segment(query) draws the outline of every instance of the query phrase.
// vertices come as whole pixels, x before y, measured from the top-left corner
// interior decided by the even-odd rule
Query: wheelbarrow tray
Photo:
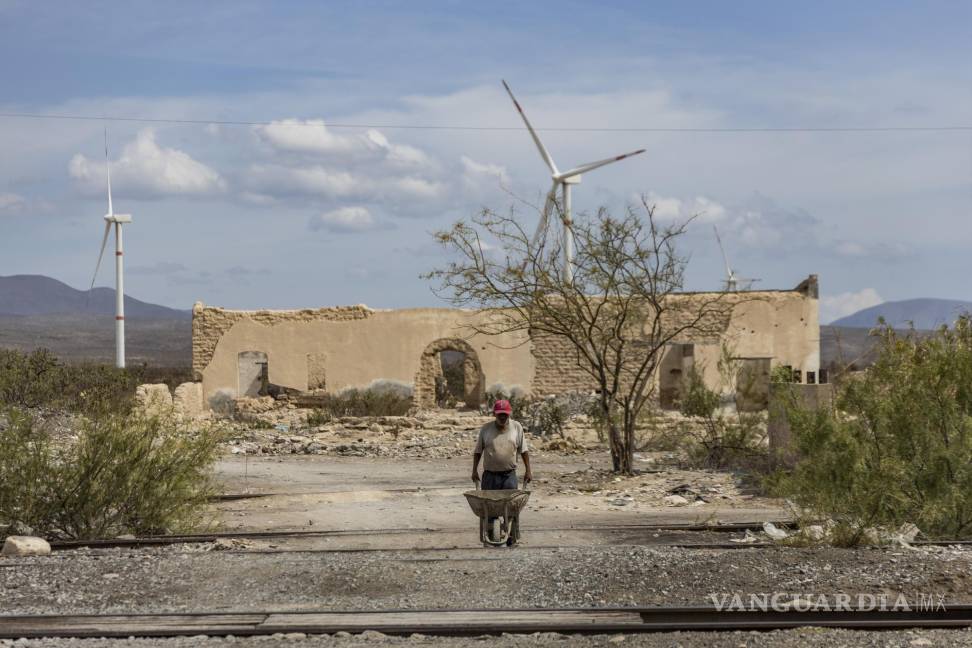
[[[525,506],[529,498],[530,492],[525,490],[506,489],[508,490],[473,490],[463,493],[475,515],[482,519],[501,517],[508,518],[517,517],[519,513]]]

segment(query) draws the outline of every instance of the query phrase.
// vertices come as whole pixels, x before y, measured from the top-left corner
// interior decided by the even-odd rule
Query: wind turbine
[[[562,242],[564,253],[564,276],[567,281],[573,281],[573,271],[572,264],[574,249],[571,212],[571,185],[580,183],[582,174],[595,169],[644,152],[645,148],[610,158],[584,164],[561,173],[529,121],[505,80],[502,80],[503,85],[509,95],[527,128],[541,156],[550,170],[553,183],[547,195],[536,232],[531,242],[535,246],[547,226],[550,209],[556,205],[556,195],[559,187],[562,192],[562,213],[561,218],[563,227]]]
[[[713,224],[713,229],[725,263],[727,275],[724,281],[725,292],[734,292],[738,290],[747,290],[751,288],[752,284],[760,279],[753,279],[737,277],[730,266],[729,261],[720,238],[717,227]],[[741,288],[738,287],[741,282],[743,284]]]
[[[122,225],[133,222],[130,214],[115,214],[113,210],[110,179],[110,165],[108,153],[108,136],[106,128],[105,133],[105,149],[107,188],[108,213],[103,216],[106,222],[100,251],[94,274],[89,291],[93,288],[103,256],[112,225],[115,229],[116,309],[115,323],[116,337],[116,367],[125,368],[124,286],[123,281],[123,250]]]

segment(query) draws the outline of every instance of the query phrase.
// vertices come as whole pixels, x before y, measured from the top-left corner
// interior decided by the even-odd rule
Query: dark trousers
[[[496,472],[484,470],[481,482],[481,490],[493,490],[514,489],[518,489],[518,483],[516,469],[503,472]]]

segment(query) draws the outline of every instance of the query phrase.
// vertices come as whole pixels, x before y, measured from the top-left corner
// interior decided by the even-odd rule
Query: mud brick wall
[[[597,381],[579,364],[587,361],[578,357],[578,353],[572,344],[563,337],[532,333],[531,338],[536,370],[532,391],[536,395],[548,395],[576,391],[588,392],[597,389]],[[678,342],[705,343],[718,343],[721,336],[725,334],[731,319],[731,303],[738,298],[731,294],[725,306],[720,308],[719,312],[708,315],[700,325],[703,330],[682,337]],[[695,318],[703,300],[712,298],[711,294],[696,295],[686,294],[671,297],[674,301],[663,318],[663,327],[668,330],[689,324]],[[635,347],[631,346],[628,352],[635,353]]]
[[[270,326],[286,322],[341,321],[365,319],[375,311],[363,305],[280,311],[270,310],[245,311],[231,310],[215,307],[207,307],[198,301],[194,306],[192,318],[192,364],[195,380],[202,380],[202,372],[210,363],[220,338],[237,322],[248,319],[263,325]]]
[[[541,396],[572,392],[590,392],[596,388],[596,381],[579,365],[576,348],[563,337],[531,333],[531,352],[534,356],[536,370],[531,391],[533,395]]]

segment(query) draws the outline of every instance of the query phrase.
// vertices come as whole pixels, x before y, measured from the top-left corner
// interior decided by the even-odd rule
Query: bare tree
[[[532,237],[525,232],[513,209],[505,216],[486,209],[468,222],[460,221],[449,230],[436,233],[437,240],[451,253],[453,261],[425,276],[439,284],[434,291],[457,306],[478,308],[486,314],[479,323],[469,325],[473,332],[491,335],[527,330],[532,339],[551,335],[575,356],[577,365],[588,377],[598,397],[598,412],[607,426],[614,471],[631,474],[637,418],[655,389],[655,373],[667,344],[701,333],[710,334],[723,331],[730,309],[721,293],[674,297],[682,287],[687,259],[678,255],[674,246],[689,222],[662,226],[656,221],[654,208],[643,199],[639,207],[631,207],[618,219],[602,207],[594,216],[581,218],[572,225],[576,242],[572,280],[563,271],[561,238],[543,230]]]

